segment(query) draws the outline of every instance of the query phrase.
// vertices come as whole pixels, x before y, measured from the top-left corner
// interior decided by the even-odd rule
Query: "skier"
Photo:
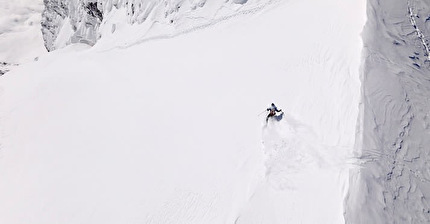
[[[282,112],[282,110],[277,108],[273,102],[269,108],[267,108],[267,111],[269,111],[269,113],[266,118],[266,123],[267,123],[269,118],[275,116],[276,114],[276,112]]]

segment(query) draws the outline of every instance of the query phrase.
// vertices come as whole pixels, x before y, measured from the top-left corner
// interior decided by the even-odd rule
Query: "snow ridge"
[[[263,0],[237,1],[220,1],[206,2],[206,0],[187,1],[177,0],[152,1],[140,0],[69,0],[65,1],[51,0],[45,0],[45,10],[43,14],[42,28],[46,48],[51,51],[65,46],[71,43],[85,43],[93,46],[102,36],[108,36],[115,35],[118,29],[124,29],[129,28],[135,24],[139,24],[141,32],[136,32],[136,30],[130,35],[125,35],[124,32],[120,32],[119,37],[110,43],[129,41],[124,45],[130,45],[130,40],[134,45],[137,41],[140,43],[154,38],[154,34],[159,39],[163,37],[174,36],[182,33],[186,33],[212,25],[217,22],[222,21],[237,16],[237,14],[246,14],[260,10],[266,5],[273,1]],[[129,39],[131,35],[133,40]]]
[[[168,39],[172,38],[186,34],[204,29],[230,19],[241,16],[254,14],[280,2],[280,0],[269,0],[261,4],[253,5],[242,9],[229,15],[224,15],[208,21],[202,24],[196,25],[191,23],[183,27],[172,32],[162,32],[160,35],[160,32],[152,32],[149,30],[141,37],[131,41],[123,41],[115,40],[116,44],[105,49],[102,51],[108,51],[114,49],[124,49],[140,44],[150,41]],[[217,10],[220,11],[221,9]],[[154,23],[151,27],[155,24]]]

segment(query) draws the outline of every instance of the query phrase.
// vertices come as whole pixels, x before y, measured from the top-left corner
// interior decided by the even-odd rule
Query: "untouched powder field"
[[[274,2],[262,10],[232,18],[200,30],[172,38],[143,41],[123,47],[113,48],[114,36],[91,47],[77,44],[49,53],[35,62],[18,67],[0,78],[0,223],[30,223],[34,224],[59,223],[215,223],[251,224],[256,223],[344,223],[344,198],[348,190],[349,173],[355,138],[360,96],[359,71],[362,47],[360,34],[366,19],[365,2],[334,0],[293,0]],[[273,102],[286,113],[281,121],[271,120],[265,125],[265,114],[259,115]]]

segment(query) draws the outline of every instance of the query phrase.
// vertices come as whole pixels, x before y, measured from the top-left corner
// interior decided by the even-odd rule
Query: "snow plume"
[[[192,0],[188,1],[178,0],[65,0],[44,0],[45,8],[43,15],[42,26],[42,30],[46,48],[50,51],[63,47],[71,43],[85,43],[93,46],[99,39],[103,35],[110,35],[114,33],[119,29],[136,24],[141,24],[141,32],[131,41],[135,42],[142,38],[152,35],[172,35],[203,26],[212,24],[217,20],[221,20],[247,10],[259,8],[265,2],[270,2],[270,0],[253,0],[249,1],[245,0],[221,1]],[[116,39],[121,39],[124,41],[124,35]],[[106,17],[108,21],[104,21]]]

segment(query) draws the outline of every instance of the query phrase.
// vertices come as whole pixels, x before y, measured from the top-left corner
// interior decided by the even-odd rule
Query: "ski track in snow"
[[[263,150],[265,154],[265,178],[270,186],[277,190],[297,190],[300,186],[294,185],[294,174],[299,173],[304,170],[312,168],[325,168],[330,167],[330,160],[333,164],[344,160],[342,153],[336,154],[323,154],[324,150],[321,143],[317,142],[318,136],[311,128],[301,123],[288,115],[280,121],[271,121],[263,128]]]

